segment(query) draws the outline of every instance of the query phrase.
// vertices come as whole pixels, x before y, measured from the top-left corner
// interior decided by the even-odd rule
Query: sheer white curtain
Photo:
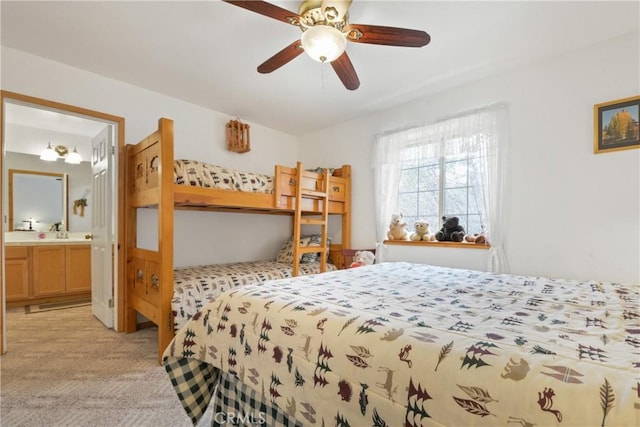
[[[402,162],[412,160],[407,156],[439,156],[440,150],[444,151],[445,155],[451,151],[468,150],[481,157],[481,169],[477,176],[483,197],[485,232],[491,243],[490,255],[488,265],[489,271],[506,272],[508,268],[502,244],[503,240],[502,226],[503,194],[505,186],[506,158],[508,141],[507,118],[506,106],[497,105],[466,113],[427,125],[392,132],[380,135],[376,138],[373,160],[375,188],[377,239],[381,242],[386,239],[386,233],[391,215],[398,210],[398,191]],[[384,250],[380,250],[383,258]]]
[[[487,168],[483,175],[484,179],[483,186],[485,194],[484,201],[486,217],[487,233],[491,246],[487,270],[502,273],[508,272],[508,265],[503,246],[504,215],[503,210],[504,206],[503,202],[506,182],[508,138],[508,128],[507,109],[503,106],[498,106],[480,113],[479,121],[482,123],[481,128],[486,129],[484,140],[480,147],[480,155],[486,161],[482,162]]]

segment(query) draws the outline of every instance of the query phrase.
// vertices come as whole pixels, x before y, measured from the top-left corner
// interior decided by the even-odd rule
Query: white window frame
[[[470,211],[471,203],[470,193],[474,191],[482,193],[481,188],[470,183],[470,167],[473,160],[481,161],[481,157],[477,152],[466,151],[463,158],[457,158],[441,154],[437,158],[437,162],[430,162],[430,164],[419,164],[415,166],[405,167],[405,163],[401,161],[400,172],[400,180],[402,180],[402,175],[406,170],[433,167],[438,168],[438,182],[437,189],[427,191],[437,192],[438,200],[438,212],[432,216],[420,211],[420,203],[417,207],[417,216],[408,214],[409,210],[400,202],[403,194],[424,192],[421,187],[422,182],[418,181],[416,188],[411,191],[403,191],[399,182],[397,202],[398,210],[404,214],[405,221],[410,225],[419,220],[429,222],[430,231],[433,235],[441,228],[443,216],[457,216],[460,220],[460,224],[464,227],[466,232],[471,234],[484,232],[486,217],[483,207],[485,205],[484,194],[475,195],[476,202],[480,198],[477,211]],[[455,187],[447,187],[446,176],[446,165],[455,162],[465,162],[467,170],[466,185],[454,188],[466,189],[466,212],[455,212],[445,210],[446,190]],[[480,227],[470,227],[468,221],[471,216],[476,216],[480,218]],[[444,146],[450,141],[442,141],[435,144],[440,144],[439,153],[445,153]],[[408,147],[404,150],[409,150],[413,147]],[[420,198],[419,193],[416,197]]]
[[[393,131],[376,136],[372,164],[374,171],[374,193],[376,209],[376,233],[379,247],[384,250],[382,243],[385,239],[392,214],[398,212],[398,193],[403,149],[418,144],[425,150],[433,149],[435,141],[445,141],[463,137],[465,143],[479,145],[476,149],[480,154],[486,167],[482,172],[482,186],[485,216],[485,232],[491,245],[488,266],[488,271],[507,272],[507,261],[502,246],[503,238],[502,225],[504,221],[503,214],[503,196],[506,185],[506,174],[508,138],[507,109],[505,105],[500,104],[468,112],[429,124]]]

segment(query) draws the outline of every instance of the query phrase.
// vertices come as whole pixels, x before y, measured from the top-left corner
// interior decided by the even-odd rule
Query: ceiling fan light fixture
[[[331,62],[338,58],[345,51],[346,45],[346,38],[342,32],[332,26],[324,25],[316,25],[307,29],[302,35],[301,39],[303,48],[308,55],[313,59],[319,62]]]
[[[323,0],[321,6],[321,10],[322,14],[327,21],[333,23],[337,23],[345,20],[349,7],[352,1],[350,0]]]

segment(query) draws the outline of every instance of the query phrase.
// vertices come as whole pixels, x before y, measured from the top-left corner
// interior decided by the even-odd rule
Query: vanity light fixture
[[[50,141],[47,146],[40,155],[40,159],[46,161],[55,161],[60,158],[64,158],[66,163],[73,164],[79,164],[82,162],[82,158],[77,151],[77,147],[74,147],[74,149],[70,154],[67,147],[63,145],[57,145],[54,147],[52,147]]]
[[[56,152],[52,147],[50,142],[49,141],[48,145],[41,154],[40,157],[41,160],[50,161],[54,161],[58,158],[58,154]]]
[[[74,147],[73,152],[69,153],[65,160],[66,163],[75,164],[80,164],[82,160],[81,156],[80,155],[77,151],[77,147]]]

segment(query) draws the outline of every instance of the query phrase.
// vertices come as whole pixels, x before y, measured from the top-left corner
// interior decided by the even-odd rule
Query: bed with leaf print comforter
[[[164,365],[188,414],[197,423],[218,385],[213,425],[224,425],[232,420],[264,425],[345,426],[422,426],[426,425],[479,426],[633,426],[640,425],[640,292],[639,285],[537,278],[404,263],[384,263],[371,266],[266,282],[260,286],[247,285],[224,293],[208,304],[182,328],[164,354]],[[234,399],[237,406],[221,404]]]

